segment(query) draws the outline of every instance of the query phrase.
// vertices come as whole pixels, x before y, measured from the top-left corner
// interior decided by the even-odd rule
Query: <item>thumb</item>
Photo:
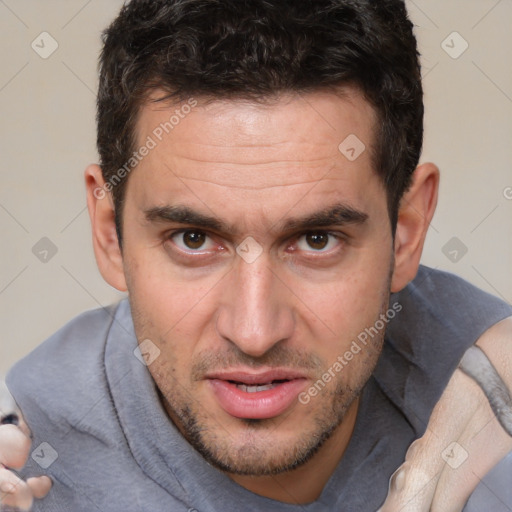
[[[39,477],[33,477],[27,479],[27,484],[31,491],[33,496],[37,499],[40,499],[46,496],[50,490],[52,486],[52,480],[47,476],[41,476]]]

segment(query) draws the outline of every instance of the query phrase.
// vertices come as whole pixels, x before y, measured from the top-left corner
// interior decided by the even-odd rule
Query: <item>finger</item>
[[[45,497],[50,490],[52,486],[52,481],[49,477],[45,476],[41,476],[39,477],[33,477],[27,479],[27,484],[31,491],[34,498],[39,499]]]
[[[466,428],[479,405],[484,399],[476,384],[458,370],[453,375],[440,400],[434,409],[424,436],[412,444],[406,455],[406,462],[401,467],[401,472],[394,475],[396,480],[391,482],[388,496],[381,509],[382,512],[426,512],[430,511],[436,486],[451,455],[452,444],[458,440]],[[395,485],[398,479],[400,485]]]
[[[463,457],[459,457],[460,465],[456,464],[445,468],[439,480],[432,506],[432,511],[453,512],[459,512],[467,501],[475,488],[489,471],[508,453],[512,450],[512,438],[505,431],[488,404],[484,403],[482,408],[486,410],[477,421],[471,422],[459,440],[460,448],[457,448]],[[464,460],[464,454],[461,450],[462,446],[467,453],[467,459]]]
[[[20,469],[24,466],[29,454],[31,444],[31,440],[16,426],[12,424],[0,425],[0,464],[15,469]]]
[[[428,512],[436,486],[437,476],[432,477],[416,465],[413,460],[403,463],[392,476],[390,480],[388,494],[385,502],[378,512]]]
[[[512,357],[510,353],[512,334],[512,318],[509,317],[491,328],[478,340],[477,345],[466,352],[461,362],[461,368],[479,387],[481,393],[486,394],[479,413],[468,426],[460,439],[460,443],[465,447],[468,453],[467,461],[459,468],[443,471],[434,502],[434,510],[450,511],[459,511],[459,503],[465,502],[484,476],[506,455],[512,450],[512,400],[510,391],[512,390]]]
[[[0,504],[12,507],[15,507],[21,510],[27,511],[31,508],[33,501],[32,492],[26,483],[10,471],[4,468],[0,468]]]

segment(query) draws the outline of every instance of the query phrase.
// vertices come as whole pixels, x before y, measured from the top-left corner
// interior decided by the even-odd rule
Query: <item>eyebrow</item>
[[[214,217],[202,214],[186,206],[169,206],[153,207],[144,211],[146,220],[150,222],[170,222],[193,225],[207,229],[221,231],[228,230],[226,224]]]
[[[349,225],[357,225],[364,224],[368,218],[368,214],[344,204],[337,204],[301,218],[289,219],[284,223],[283,230],[287,231],[298,230],[304,230],[322,227]]]
[[[323,227],[349,225],[360,225],[365,223],[368,218],[367,214],[348,205],[339,203],[303,217],[292,218],[281,224],[277,224],[282,231],[297,231]],[[186,206],[180,206],[168,205],[164,206],[154,207],[144,210],[145,219],[149,222],[171,222],[191,225],[205,229],[221,232],[233,233],[237,231],[233,225],[229,225],[217,218],[196,211]]]

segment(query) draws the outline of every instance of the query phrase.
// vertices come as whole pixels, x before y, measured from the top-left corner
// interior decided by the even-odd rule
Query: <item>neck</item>
[[[292,471],[272,476],[256,477],[227,474],[230,478],[243,487],[259,495],[278,501],[295,504],[303,504],[312,502],[318,499],[329,479],[334,472],[344,454],[352,435],[355,424],[359,402],[359,396],[353,402],[347,411],[342,422],[334,432],[309,461]]]

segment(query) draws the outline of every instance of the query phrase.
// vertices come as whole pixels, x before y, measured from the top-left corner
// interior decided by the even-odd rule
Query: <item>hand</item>
[[[509,395],[512,388],[512,316],[490,328],[476,343],[481,348],[490,360],[507,388],[501,394],[494,389],[492,393],[500,403],[501,424],[494,413],[487,397],[476,382],[460,369],[456,370],[434,410],[424,435],[410,446],[404,463],[391,478],[388,496],[379,512],[461,512],[469,497],[485,474],[512,450],[512,434],[507,433],[512,423],[512,400]]]
[[[52,485],[51,479],[45,476],[30,478],[25,482],[18,477],[12,470],[19,470],[24,466],[29,455],[31,446],[30,431],[14,401],[8,392],[6,386],[0,380],[0,511],[5,506],[16,508],[23,511],[29,511],[35,498],[43,498],[49,491]]]

